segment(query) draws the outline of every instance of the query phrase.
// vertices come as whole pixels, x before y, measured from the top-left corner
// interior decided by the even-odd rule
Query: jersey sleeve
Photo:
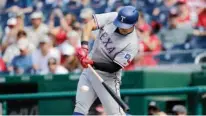
[[[97,25],[98,29],[102,28],[103,26],[114,21],[118,14],[117,12],[111,12],[109,13],[97,14],[93,14],[93,18]]]
[[[129,65],[129,64],[134,58],[137,54],[138,50],[137,44],[136,46],[127,47],[127,48],[120,52],[116,55],[113,61],[114,62],[118,64],[123,68]]]

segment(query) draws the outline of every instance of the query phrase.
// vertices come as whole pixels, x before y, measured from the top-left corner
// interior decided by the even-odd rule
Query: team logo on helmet
[[[124,19],[127,17],[121,16],[121,17],[121,22],[124,22]]]

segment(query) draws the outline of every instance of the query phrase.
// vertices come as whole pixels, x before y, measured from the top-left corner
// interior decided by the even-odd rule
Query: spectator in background
[[[190,12],[190,10],[187,4],[187,0],[178,0],[177,5],[178,10],[179,14],[178,12],[179,16],[178,14],[178,21],[177,19],[178,25],[182,26],[180,25],[192,25],[196,23],[198,21],[196,20],[197,18],[192,18]],[[193,19],[194,21],[191,20]]]
[[[80,36],[82,32],[81,28],[82,24],[79,22],[75,22],[73,26],[73,30],[77,32],[78,32],[78,33]]]
[[[199,8],[198,13],[198,20],[196,26],[196,32],[195,30],[196,34],[197,35],[202,36],[206,36],[206,8],[202,7],[204,8]]]
[[[206,29],[206,8],[201,8],[198,15],[198,20],[197,25],[198,27],[202,27],[202,28]]]
[[[191,25],[186,25],[179,27],[178,26],[178,18],[179,14],[177,9],[171,9],[170,11],[169,20],[169,24],[168,28],[162,28],[159,33],[159,36],[163,44],[164,49],[173,49],[171,48],[175,45],[184,44],[186,40],[192,36],[193,34],[193,29]]]
[[[14,72],[16,74],[30,74],[32,70],[32,57],[28,50],[29,42],[27,39],[22,39],[18,41],[17,45],[20,52],[20,54],[14,57],[12,61],[10,66],[8,68],[9,72]]]
[[[56,57],[59,62],[61,58],[61,56],[58,46],[56,46],[55,39],[55,38],[52,34],[48,34],[47,36],[44,36],[49,38],[49,42],[50,48],[52,52],[51,51],[52,54],[50,55],[55,56],[55,59]]]
[[[156,21],[152,21],[150,24],[152,29],[152,33],[155,34],[157,34],[160,30],[162,26],[162,25]]]
[[[150,103],[148,107],[148,115],[155,115],[158,116],[156,115],[161,116],[167,116],[166,113],[160,111],[160,110],[156,104],[157,103],[153,101],[151,102]]]
[[[155,55],[155,54],[160,52],[162,48],[161,43],[161,42],[158,37],[154,34],[152,32],[151,28],[148,24],[144,24],[144,25],[139,26],[138,30],[138,34],[141,40],[140,41],[140,49],[141,55],[138,62],[138,65],[143,66],[152,66],[157,64],[157,62],[153,59],[153,55]]]
[[[1,24],[0,25],[0,39],[1,37],[0,41],[2,39],[3,35],[3,30]]]
[[[68,32],[67,39],[64,43],[63,43],[59,45],[59,47],[61,50],[63,46],[69,46],[72,50],[80,46],[80,37],[77,32],[73,31],[72,30],[69,34]]]
[[[32,13],[30,18],[31,18],[32,25],[31,27],[27,27],[26,29],[26,33],[27,31],[29,41],[35,45],[33,46],[37,47],[39,44],[39,42],[41,38],[41,36],[47,35],[48,33],[48,26],[42,22],[43,15],[42,12],[36,12]]]
[[[66,26],[73,27],[75,22],[77,22],[77,20],[75,15],[71,13],[67,13],[64,18],[65,18],[67,24],[68,25]]]
[[[24,30],[24,14],[22,12],[18,12],[16,15],[17,22],[17,26],[18,30]]]
[[[89,110],[88,115],[93,115],[102,116],[106,116],[105,110],[102,105],[100,100],[99,99],[98,97],[91,106]]]
[[[50,32],[54,35],[55,39],[56,46],[57,45],[58,45],[62,43],[66,40],[66,34],[72,30],[72,24],[74,21],[74,19],[72,19],[73,17],[72,15],[68,14],[64,17],[63,13],[62,13],[61,9],[55,9],[50,16],[49,27],[50,28]],[[55,17],[57,17],[60,22],[60,25],[59,26],[55,26]]]
[[[5,6],[5,8],[6,12],[17,13],[19,12],[28,13],[32,12],[33,8],[32,7],[32,1],[30,0],[7,0]]]
[[[34,0],[33,3],[33,11],[43,11],[44,13],[43,9],[44,11],[44,5],[42,0]]]
[[[59,46],[59,48],[62,54],[62,60],[61,62],[63,66],[67,68],[70,72],[78,72],[80,71],[75,69],[77,68],[80,68],[80,66],[78,62],[78,61],[74,55],[75,51],[75,48],[78,48],[80,45],[80,35],[75,31],[70,31],[72,32],[68,33],[67,38],[67,40]]]
[[[81,9],[83,9],[83,6],[80,0],[70,0],[66,6],[64,10],[64,12],[69,13],[70,13],[74,14],[77,18],[78,22],[79,20],[79,18]]]
[[[46,74],[46,73],[48,70],[48,59],[52,57],[56,58],[59,63],[60,57],[60,55],[58,51],[54,48],[52,46],[51,38],[48,36],[44,36],[40,39],[39,46],[40,48],[35,51],[32,55],[33,67],[36,72],[36,73],[41,74]]]
[[[0,72],[4,72],[3,73],[7,71],[7,68],[5,63],[1,57],[0,58]]]
[[[101,104],[97,106],[96,105],[95,111],[96,109],[96,114],[94,115],[102,116],[106,116],[106,113],[102,105]]]
[[[93,19],[93,16],[91,16],[95,13],[93,9],[89,8],[85,8],[81,10],[80,18],[81,18],[83,24],[85,24],[92,19]],[[90,52],[93,46],[95,38],[96,40],[96,35],[97,35],[99,31],[98,30],[92,31],[91,35],[90,36],[90,38],[93,38],[89,40],[89,50]]]
[[[72,45],[67,44],[63,44],[59,49],[60,49],[62,56],[61,63],[69,72],[73,72],[77,73],[81,72],[81,65],[80,65],[78,60],[75,55],[75,51],[74,47],[70,46]]]
[[[107,7],[107,0],[91,0],[91,4],[90,7],[94,10],[96,14],[104,13]]]
[[[145,24],[138,27],[138,34],[141,40],[141,44],[143,45],[143,51],[146,52],[160,52],[161,50],[161,42],[158,37],[157,35],[153,34],[151,28],[148,24]]]
[[[50,73],[51,74],[67,74],[68,73],[67,69],[60,65],[59,64],[59,63],[56,58],[49,58],[48,61],[48,70],[49,68],[48,72],[45,73],[48,74]]]
[[[111,12],[118,11],[118,9],[120,9],[123,5],[124,7],[124,2],[121,0],[110,0],[108,3],[108,9],[107,7],[106,12]],[[101,0],[96,0],[99,1]],[[115,5],[114,6],[114,4],[115,4]]]
[[[164,25],[162,26],[166,26],[167,24],[168,19],[167,18],[169,15],[169,11],[175,6],[176,0],[163,0],[163,4],[160,6],[159,6],[153,10],[153,14],[152,14],[154,19],[152,19],[158,21],[162,24]]]
[[[75,48],[80,47],[81,39],[79,34],[75,31],[71,31],[71,32],[67,34],[67,41],[66,42]]]
[[[18,31],[17,35],[16,42],[15,42],[6,48],[5,53],[4,51],[3,58],[4,62],[10,64],[13,58],[18,55],[20,54],[20,49],[19,51],[17,43],[21,40],[24,39],[28,40],[26,32],[23,30],[19,30],[21,31]],[[32,53],[35,49],[34,45],[30,43],[29,43],[28,47],[29,53]]]
[[[17,28],[17,22],[16,18],[12,18],[8,19],[6,28],[5,29],[3,38],[2,43],[2,50],[4,51],[7,47],[8,46],[14,43],[15,41],[16,43],[16,36],[18,31]]]
[[[176,105],[172,108],[173,114],[173,115],[182,116],[186,116],[187,114],[187,112],[186,108],[182,105]]]
[[[89,8],[85,8],[81,10],[80,16],[81,20],[84,24],[91,20],[93,17],[91,16],[95,13],[93,9]]]
[[[142,25],[147,24],[147,22],[146,22],[144,17],[144,13],[140,11],[139,16],[138,22],[137,22],[135,26],[137,27],[135,28],[137,28]]]
[[[81,2],[84,8],[87,7],[89,7],[91,2],[91,0],[81,0]]]

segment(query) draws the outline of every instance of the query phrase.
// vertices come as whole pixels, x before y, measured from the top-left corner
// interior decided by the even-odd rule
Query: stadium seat
[[[154,56],[154,58],[158,63],[159,64],[171,64],[172,63],[172,59],[171,54],[167,53],[161,53],[159,54]]]
[[[7,21],[9,17],[8,14],[1,14],[1,25],[3,30],[7,25]]]
[[[105,0],[91,0],[91,6],[93,10],[94,10],[96,14],[104,13],[106,8],[107,8],[107,1]]]
[[[205,45],[206,41],[206,36],[193,36],[190,41],[191,42],[189,42],[192,48],[195,49],[206,49],[206,43]]]
[[[206,63],[206,52],[204,52],[196,56],[195,60],[195,64]]]
[[[75,15],[76,15],[78,21],[80,21],[80,13],[83,8],[83,5],[78,3],[79,2],[71,1],[66,5],[66,7],[64,12],[67,13],[71,13]]]

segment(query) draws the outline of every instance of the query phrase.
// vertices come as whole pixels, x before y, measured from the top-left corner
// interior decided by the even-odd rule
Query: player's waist
[[[94,67],[93,67],[96,72],[101,75],[104,76],[112,78],[119,78],[120,75],[121,77],[122,69],[119,70],[115,72],[111,73],[103,70],[97,69]]]
[[[121,69],[117,71],[112,73],[110,72],[99,69],[98,69],[94,67],[93,67],[95,70],[100,72],[110,74],[108,75],[113,75],[117,73],[122,72],[122,70]]]

